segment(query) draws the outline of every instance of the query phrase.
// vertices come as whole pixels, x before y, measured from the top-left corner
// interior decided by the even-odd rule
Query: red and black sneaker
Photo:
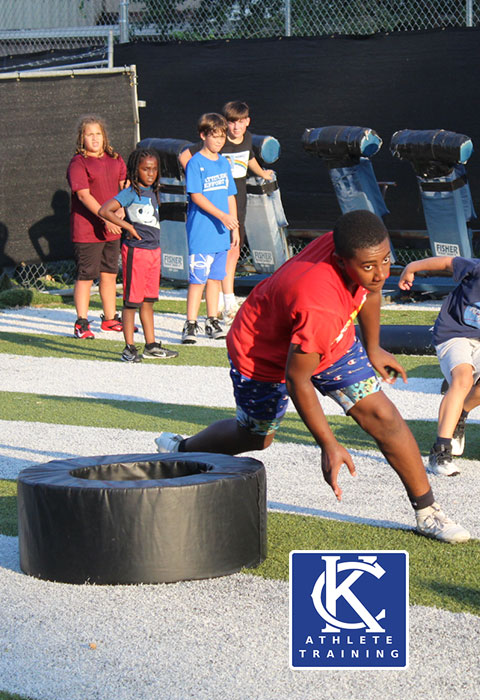
[[[82,339],[92,339],[95,337],[93,333],[90,329],[90,325],[87,319],[78,317],[76,321],[74,327],[74,337]]]
[[[122,321],[117,313],[114,318],[110,320],[106,320],[104,315],[102,313],[101,318],[101,331],[106,331],[123,332],[123,326]]]

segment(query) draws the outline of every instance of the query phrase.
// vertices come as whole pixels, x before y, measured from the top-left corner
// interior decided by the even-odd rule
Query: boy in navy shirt
[[[189,284],[187,298],[187,316],[182,335],[182,343],[193,344],[199,331],[197,320],[202,295],[205,287],[207,314],[205,326],[205,334],[212,339],[225,338],[225,333],[217,320],[219,294],[226,271],[227,254],[231,247],[239,247],[239,237],[237,211],[235,197],[237,191],[228,160],[219,154],[225,142],[227,130],[227,123],[223,116],[215,113],[206,113],[200,118],[197,128],[203,143],[202,149],[191,158],[186,168],[186,185],[189,201],[186,227],[188,239],[189,257]]]
[[[404,290],[409,290],[413,284],[415,273],[422,271],[450,271],[458,285],[445,299],[434,327],[433,340],[442,372],[449,383],[449,387],[440,404],[437,437],[429,456],[429,471],[439,475],[453,476],[459,473],[458,467],[454,464],[453,457],[463,454],[465,439],[465,422],[468,412],[480,404],[480,385],[478,381],[480,377],[480,260],[457,257],[439,256],[411,262],[406,266],[399,280],[399,287]]]

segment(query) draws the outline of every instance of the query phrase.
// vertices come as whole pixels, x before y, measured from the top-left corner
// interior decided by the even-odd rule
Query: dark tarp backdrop
[[[388,148],[393,132],[403,129],[446,129],[471,136],[475,148],[480,144],[479,95],[476,78],[480,73],[480,29],[456,29],[362,37],[293,38],[176,43],[132,43],[115,46],[115,66],[137,64],[138,98],[148,104],[140,110],[141,138],[154,137],[196,140],[196,121],[202,112],[219,110],[226,101],[237,98],[250,104],[253,134],[272,134],[282,143],[281,159],[275,164],[286,214],[292,228],[329,229],[340,212],[324,162],[304,151],[300,140],[305,128],[329,125],[353,125],[373,128],[384,139],[382,149],[371,159],[378,180],[397,181],[397,187],[388,189],[386,224],[393,230],[426,229],[414,172],[409,164],[392,157]],[[126,158],[132,146],[133,115],[128,77],[89,77],[81,82],[77,79],[0,80],[2,111],[0,222],[0,265],[37,261],[46,254],[37,252],[39,239],[49,259],[62,259],[70,255],[65,194],[68,190],[65,173],[75,143],[74,125],[79,115],[93,109],[107,119],[113,145]],[[480,211],[480,154],[474,152],[466,166],[475,208]],[[42,238],[46,230],[50,239],[47,246]]]
[[[77,121],[81,115],[93,113],[106,119],[110,141],[114,148],[124,156],[128,154],[134,145],[135,138],[131,81],[131,73],[119,72],[110,74],[80,75],[63,77],[0,79],[0,93],[2,132],[0,143],[0,267],[42,261],[71,259],[73,251],[69,231],[70,192],[66,178],[66,169],[75,149]]]
[[[389,151],[390,138],[395,131],[402,129],[444,129],[467,134],[479,149],[468,162],[467,169],[475,205],[480,195],[480,98],[477,83],[480,72],[480,29],[460,29],[357,37],[292,38],[168,44],[128,44],[116,46],[115,65],[136,63],[139,77],[138,96],[148,104],[140,113],[142,138],[153,137],[196,138],[195,126],[198,116],[205,111],[219,111],[225,102],[234,99],[246,101],[250,107],[252,119],[251,132],[259,134],[270,134],[279,139],[282,149],[280,160],[275,164],[287,217],[292,227],[325,229],[331,226],[340,212],[325,165],[320,159],[303,151],[301,137],[305,128],[339,124],[371,127],[376,130],[384,142],[380,152],[371,159],[378,180],[397,180],[398,186],[388,190],[387,203],[391,213],[385,220],[392,229],[426,229],[415,177],[409,164],[393,158]]]

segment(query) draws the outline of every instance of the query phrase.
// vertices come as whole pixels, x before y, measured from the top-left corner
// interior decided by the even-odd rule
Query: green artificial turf
[[[480,616],[480,591],[478,585],[480,570],[480,541],[475,540],[459,545],[451,545],[428,539],[411,530],[385,528],[312,517],[270,512],[268,518],[268,557],[257,569],[249,569],[248,573],[271,579],[288,580],[289,551],[296,550],[404,550],[410,553],[410,604],[441,608],[456,612],[467,612]]]
[[[21,695],[13,694],[7,693],[9,692],[0,691],[0,700],[34,700],[33,698]]]
[[[480,616],[480,591],[478,587],[478,577],[480,573],[480,541],[474,541],[461,545],[448,545],[419,536],[412,530],[393,529],[306,516],[269,512],[268,517],[268,557],[258,568],[246,570],[250,573],[269,579],[287,580],[290,550],[333,550],[337,549],[394,550],[407,550],[410,556],[410,603],[443,608],[456,612],[468,612]],[[0,534],[17,536],[16,481],[0,480]]]

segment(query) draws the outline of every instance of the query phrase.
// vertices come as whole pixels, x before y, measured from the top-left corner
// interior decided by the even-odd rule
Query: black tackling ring
[[[19,544],[21,569],[27,574],[43,579],[68,583],[120,584],[157,583],[221,576],[259,565],[266,558],[266,478],[264,465],[256,459],[197,452],[177,454],[129,454],[57,460],[24,468],[18,478]]]

